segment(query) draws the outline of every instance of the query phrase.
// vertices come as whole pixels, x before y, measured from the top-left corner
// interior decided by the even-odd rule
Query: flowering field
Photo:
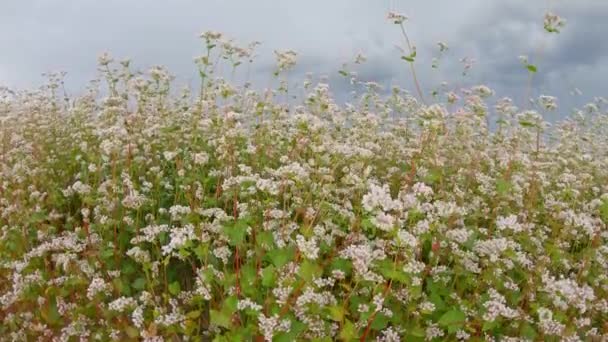
[[[432,104],[395,86],[386,94],[373,82],[361,82],[348,69],[339,72],[363,89],[349,104],[336,103],[327,84],[305,79],[300,90],[307,96],[287,102],[292,90],[285,77],[298,58],[294,51],[277,52],[276,89],[256,92],[252,86],[231,84],[214,74],[217,63],[225,63],[235,70],[251,61],[255,43],[242,48],[214,31],[201,35],[207,53],[195,61],[201,76],[201,89],[174,90],[169,72],[158,66],[143,74],[132,71],[128,61],[116,62],[107,54],[99,58],[100,73],[107,85],[95,84],[77,99],[64,96],[62,75],[51,75],[49,83],[38,91],[0,91],[0,341],[144,340],[149,341],[368,341],[605,341],[608,337],[608,104],[602,97],[575,111],[572,117],[549,125],[543,118],[557,108],[555,97],[541,96],[528,108],[519,108],[484,85],[437,95]],[[415,48],[406,46],[403,59],[414,75]],[[544,27],[550,32],[563,26],[559,18],[547,16]],[[406,18],[393,12],[388,18],[402,28]],[[537,67],[524,65],[532,75]]]

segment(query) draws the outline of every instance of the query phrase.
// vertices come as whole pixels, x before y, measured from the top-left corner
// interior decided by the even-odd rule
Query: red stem
[[[376,311],[369,317],[368,322],[366,328],[360,339],[361,342],[365,342],[368,335],[371,329],[372,322],[379,311]],[[383,294],[383,297],[386,297],[391,288],[392,280],[388,280],[390,281],[386,284]]]

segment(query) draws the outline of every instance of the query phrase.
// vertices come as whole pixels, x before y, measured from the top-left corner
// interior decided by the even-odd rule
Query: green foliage
[[[466,321],[466,316],[463,312],[458,309],[454,309],[446,312],[441,316],[438,322],[441,327],[447,328],[448,332],[452,333],[460,329],[465,325]]]

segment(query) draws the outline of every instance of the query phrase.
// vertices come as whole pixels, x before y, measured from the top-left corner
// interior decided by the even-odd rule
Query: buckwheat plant
[[[304,98],[288,105],[277,90],[258,91],[220,79],[215,72],[224,63],[232,70],[252,57],[252,44],[242,49],[215,31],[201,35],[207,52],[195,61],[201,77],[201,91],[176,90],[170,72],[158,66],[142,74],[104,54],[98,59],[107,87],[96,81],[80,96],[63,101],[60,75],[36,91],[0,90],[0,341],[372,341],[602,341],[608,339],[608,119],[606,100],[599,97],[568,118],[548,126],[540,112],[560,110],[554,97],[542,96],[536,110],[520,111],[509,98],[494,99],[494,90],[482,85],[444,95],[446,99],[426,106],[398,86],[384,96],[376,83],[366,83],[348,104],[336,103],[327,84],[304,81]],[[277,52],[277,70],[283,72],[295,66],[295,52]],[[488,129],[490,107],[498,114],[498,130]],[[407,18],[392,13],[388,17],[400,26]],[[561,27],[554,17],[547,18],[549,27]]]

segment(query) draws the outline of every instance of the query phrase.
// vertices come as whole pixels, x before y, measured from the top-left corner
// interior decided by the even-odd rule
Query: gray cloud
[[[335,92],[349,92],[348,83],[336,76],[338,68],[360,51],[368,56],[368,62],[357,69],[362,80],[374,80],[384,85],[398,84],[413,89],[408,69],[394,45],[403,43],[399,30],[384,19],[388,10],[404,12],[410,16],[407,26],[408,32],[418,48],[417,68],[425,91],[429,92],[445,80],[453,87],[484,83],[496,89],[498,94],[522,100],[527,75],[517,57],[526,54],[534,59],[540,46],[539,72],[534,81],[534,95],[545,93],[561,96],[562,106],[578,105],[578,100],[567,93],[576,86],[588,96],[601,96],[608,71],[602,64],[608,55],[608,46],[601,44],[604,33],[608,31],[608,3],[594,0],[534,2],[525,0],[499,1],[474,0],[459,2],[448,0],[403,2],[392,0],[381,1],[345,0],[324,1],[220,0],[130,1],[124,0],[8,1],[0,4],[0,82],[17,87],[31,87],[43,81],[39,75],[46,71],[64,70],[68,72],[68,85],[75,90],[96,75],[96,55],[106,50],[118,57],[132,57],[137,67],[144,68],[157,64],[164,64],[184,83],[197,81],[192,59],[203,52],[198,33],[209,29],[221,31],[243,43],[258,40],[263,41],[251,78],[265,86],[270,78],[274,62],[273,49],[293,48],[300,53],[300,62],[291,79],[298,78],[308,71],[329,75]],[[547,3],[569,22],[561,35],[543,33],[542,22]],[[436,41],[445,41],[452,47],[442,59],[439,70],[432,70],[430,61],[437,53]],[[459,59],[466,56],[478,61],[468,76],[463,77]]]

